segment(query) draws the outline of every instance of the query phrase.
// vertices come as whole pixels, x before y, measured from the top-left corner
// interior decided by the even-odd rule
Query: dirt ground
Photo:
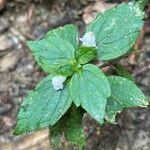
[[[12,132],[16,122],[16,116],[20,105],[24,96],[26,96],[29,90],[33,89],[39,81],[41,79],[46,75],[39,67],[34,60],[31,53],[26,46],[26,40],[41,39],[48,30],[70,23],[76,24],[79,28],[81,35],[84,31],[85,27],[96,14],[98,12],[102,12],[122,1],[112,0],[48,0],[0,0],[0,150],[46,150],[50,149],[48,138],[48,129],[44,129],[27,135],[13,137]],[[150,150],[150,108],[146,109],[137,108],[130,110],[126,110],[118,116],[117,123],[116,125],[108,125],[101,127],[88,117],[85,124],[87,133],[87,141],[86,150]],[[150,97],[150,3],[146,9],[145,25],[143,32],[144,34],[138,43],[138,47],[141,49],[141,54],[138,58],[134,55],[122,62],[132,73],[138,84],[147,96]]]

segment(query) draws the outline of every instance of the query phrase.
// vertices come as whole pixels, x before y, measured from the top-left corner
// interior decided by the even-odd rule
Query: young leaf
[[[52,146],[54,150],[58,150],[61,143],[62,134],[63,130],[62,125],[63,127],[62,122],[61,124],[59,120],[54,126],[49,127],[49,136],[50,134],[49,140],[50,138],[50,143]]]
[[[141,107],[145,107],[149,105],[149,104],[146,98],[143,93],[134,83],[129,80],[122,77],[116,76],[111,76],[107,78],[110,84],[111,92],[111,96],[108,98],[106,110],[106,120],[112,123],[116,122],[115,121],[115,116],[117,113],[122,111],[123,109],[132,107],[136,107],[140,106]]]
[[[104,60],[108,60],[116,58],[128,52],[134,44],[138,37],[140,33],[140,31],[143,25],[143,20],[144,14],[140,8],[136,3],[132,2],[128,3],[129,4],[124,3],[117,6],[104,12],[103,14],[99,14],[94,21],[90,23],[90,24],[87,28],[87,32],[91,32],[95,34],[98,51],[98,55],[99,59]]]
[[[70,113],[68,120],[66,124],[66,128],[65,135],[66,139],[72,144],[78,145],[79,149],[82,150],[84,145],[85,145],[85,138],[83,126],[82,122],[83,114],[84,114],[82,110],[83,109],[73,107]]]
[[[97,52],[95,48],[93,47],[84,47],[83,46],[79,47],[77,50],[76,48],[75,55],[75,56],[77,60],[80,64],[85,64],[89,62],[97,57]]]
[[[45,71],[50,73],[54,73],[61,68],[69,63],[70,65],[74,60],[74,52],[75,50],[78,46],[78,32],[76,26],[72,25],[67,25],[63,27],[60,27],[51,31],[46,35],[45,39],[40,40],[36,41],[28,41],[27,44],[29,48],[30,48],[38,63]]]
[[[54,149],[59,149],[58,146],[60,144],[63,133],[65,137],[71,144],[73,144],[78,145],[79,149],[82,149],[85,144],[85,137],[83,129],[82,120],[83,115],[84,113],[82,109],[81,108],[77,108],[72,105],[71,107],[65,115],[52,127],[50,127],[50,136],[51,144],[52,144]]]
[[[67,110],[70,106],[72,101],[71,100],[69,96],[68,86],[66,85],[63,90],[55,91],[52,85],[51,76],[48,76],[41,81],[35,89],[35,90],[30,92],[26,98],[24,100],[21,106],[21,108],[18,115],[17,125],[15,129],[14,134],[16,135],[31,131],[37,129],[43,128],[48,126],[50,125],[54,125],[61,117]]]
[[[98,121],[98,122],[103,123],[103,121],[105,114],[106,98],[110,96],[110,90],[109,83],[107,79],[103,73],[100,69],[93,65],[87,64],[88,65],[84,65],[81,71],[73,75],[73,76],[70,82],[70,86],[69,88],[72,99],[76,105],[77,106],[81,105],[90,115]]]

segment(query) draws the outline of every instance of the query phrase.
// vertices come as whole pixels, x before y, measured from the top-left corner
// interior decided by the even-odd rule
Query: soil
[[[78,27],[81,35],[85,31],[85,27],[89,22],[95,16],[97,12],[101,12],[123,1],[109,0],[102,1],[100,0],[29,0],[0,0],[0,150],[46,150],[50,149],[48,138],[48,129],[44,129],[27,135],[18,136],[16,137],[11,134],[13,130],[16,122],[16,118],[18,110],[23,98],[27,95],[28,91],[34,88],[39,81],[46,75],[34,60],[31,53],[26,45],[26,40],[30,40],[41,39],[48,30],[70,23],[76,24]],[[88,117],[85,120],[85,127],[87,134],[87,141],[86,150],[150,150],[150,108],[145,109],[139,108],[135,109],[125,110],[124,112],[117,116],[117,125],[106,125],[102,128],[93,120]],[[148,97],[150,97],[150,4],[147,5],[145,24],[141,37],[137,43],[137,47],[143,50],[138,58],[135,54],[126,59],[124,59],[122,63],[128,68],[136,79],[137,83]]]

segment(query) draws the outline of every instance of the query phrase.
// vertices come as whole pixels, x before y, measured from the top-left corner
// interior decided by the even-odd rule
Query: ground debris
[[[103,1],[95,1],[97,2],[90,4],[92,5],[88,5],[87,8],[86,6],[83,12],[83,17],[82,17],[85,24],[89,24],[93,19],[94,18],[96,17],[97,13],[102,13],[106,10],[110,8],[115,6],[117,4],[112,3],[114,4],[107,3]]]
[[[21,57],[20,53],[17,51],[13,51],[9,53],[2,57],[2,59],[0,59],[0,72],[10,71],[9,70],[9,69],[13,69],[15,65],[17,65],[18,62]]]
[[[4,8],[6,0],[0,0],[0,11]]]

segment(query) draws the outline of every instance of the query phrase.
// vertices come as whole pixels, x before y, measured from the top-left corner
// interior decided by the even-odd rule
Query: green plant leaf
[[[115,118],[116,114],[122,111],[123,109],[132,107],[136,107],[140,106],[141,107],[145,107],[149,105],[149,104],[146,97],[144,95],[142,91],[131,81],[125,78],[117,76],[111,76],[107,78],[110,84],[111,91],[111,95],[108,99],[107,101],[106,114],[106,120],[112,123],[116,122],[115,121]]]
[[[119,64],[117,65],[115,65],[115,69],[116,69],[118,75],[126,78],[132,81],[133,82],[135,82],[134,78],[128,71],[125,67]]]
[[[80,150],[81,149],[82,149],[85,144],[85,136],[84,134],[82,120],[84,112],[80,107],[78,108],[76,108],[73,104],[68,111],[54,126],[50,127],[50,138],[51,144],[52,144],[54,149],[59,149],[59,146],[61,142],[62,135],[64,135],[68,142],[69,142],[78,146]]]
[[[78,46],[78,32],[76,26],[72,25],[67,25],[63,27],[60,27],[49,32],[44,39],[36,41],[28,41],[27,44],[30,49],[35,57],[35,58],[38,63],[44,70],[45,71],[50,73],[54,73],[64,66],[71,64],[74,62],[74,52],[75,50]]]
[[[69,96],[68,86],[66,85],[63,90],[55,91],[52,85],[51,80],[51,76],[47,76],[49,77],[44,78],[37,86],[33,92],[32,90],[24,100],[21,106],[21,108],[18,115],[17,124],[14,133],[16,135],[21,134],[25,132],[28,132],[33,130],[42,128],[46,127],[50,125],[54,125],[61,117],[67,110],[70,106],[72,101],[71,100]]]
[[[85,144],[85,138],[83,126],[82,121],[83,115],[84,113],[82,109],[74,107],[72,107],[71,111],[70,109],[70,114],[68,120],[66,124],[66,128],[65,135],[66,139],[72,144],[78,145],[79,149],[81,149],[82,150]]]
[[[77,50],[76,48],[75,54],[77,61],[81,64],[85,64],[89,62],[97,57],[97,52],[95,48],[93,47],[84,47],[83,46],[79,47]]]
[[[78,39],[79,35],[77,27],[74,25],[70,25],[71,24],[67,25],[63,26],[65,27],[60,27],[56,29],[50,31],[46,34],[46,38],[48,38],[54,35],[61,37],[61,38],[69,43],[76,49],[78,48],[78,41],[79,43]]]
[[[82,70],[75,74],[73,76],[70,82],[70,87],[69,85],[70,92],[72,99],[76,105],[77,106],[81,105],[90,115],[100,123],[103,123],[103,121],[105,114],[106,98],[110,96],[110,90],[109,83],[106,77],[102,71],[97,67],[93,65],[89,64],[83,66]]]
[[[63,130],[62,125],[63,127],[62,123],[64,122],[59,123],[61,122],[59,120],[54,126],[50,127],[49,128],[49,133],[50,137],[49,135],[50,144],[52,145],[53,149],[54,150],[58,150],[61,143],[62,134]]]
[[[137,4],[133,2],[129,2],[131,3],[124,3],[117,6],[104,12],[103,14],[99,14],[94,21],[90,23],[88,27],[86,32],[93,32],[95,36],[98,49],[98,55],[99,59],[104,60],[108,60],[116,58],[121,56],[130,51],[131,47],[133,46],[137,39],[140,33],[140,31],[143,25],[143,20],[144,14]]]

